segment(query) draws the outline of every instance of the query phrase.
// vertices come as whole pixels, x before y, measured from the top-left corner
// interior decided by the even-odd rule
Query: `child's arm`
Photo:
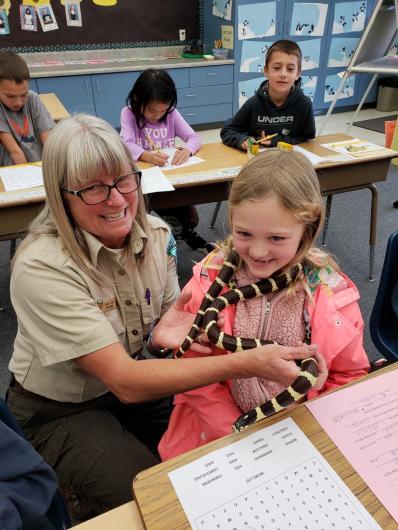
[[[48,137],[50,131],[44,131],[40,133],[40,139],[43,146],[44,146],[45,143]]]
[[[123,141],[128,148],[134,161],[138,160],[156,165],[162,166],[166,163],[168,158],[166,154],[159,152],[155,150],[151,151],[147,151],[141,146],[137,144],[138,132],[138,127],[134,115],[128,107],[124,107],[121,112],[121,116],[120,120],[121,124],[121,128],[120,135]]]
[[[201,141],[199,136],[190,126],[175,108],[172,114],[174,121],[174,128],[175,136],[178,137],[186,143],[186,146],[177,150],[171,163],[177,165],[184,163],[188,158],[199,150],[201,146]]]
[[[247,138],[251,136],[248,131],[250,124],[250,117],[248,113],[247,101],[229,122],[221,129],[220,134],[222,141],[225,145],[244,150],[247,150]]]
[[[6,150],[9,154],[14,164],[25,164],[28,162],[22,150],[16,141],[11,133],[4,132],[0,132],[0,141],[3,145]]]

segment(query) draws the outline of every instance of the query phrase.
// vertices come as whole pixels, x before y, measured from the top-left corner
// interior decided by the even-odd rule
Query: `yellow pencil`
[[[160,152],[161,151],[159,147],[157,147],[153,140],[145,130],[145,135],[151,150],[154,151]]]
[[[268,135],[254,142],[255,143],[261,143],[262,141],[269,140],[278,135],[278,133],[276,133],[274,134]]]

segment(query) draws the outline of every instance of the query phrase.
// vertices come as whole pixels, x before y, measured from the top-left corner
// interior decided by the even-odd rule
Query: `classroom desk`
[[[49,93],[47,94],[39,94],[40,99],[46,108],[49,112],[54,121],[56,122],[62,119],[71,116],[58,98],[55,93]]]
[[[220,143],[204,144],[198,154],[206,161],[200,164],[166,172],[167,176],[176,189],[171,192],[153,193],[150,197],[150,204],[153,209],[157,209],[222,201],[228,197],[229,184],[247,161],[247,153],[225,146]],[[368,158],[326,163],[315,167],[323,194],[330,197],[335,194],[365,189],[369,189],[371,193],[370,233],[369,237],[370,251],[369,279],[373,279],[376,238],[378,195],[375,182],[385,181],[391,158],[398,156],[397,150]],[[44,191],[42,187],[14,192],[5,193],[0,182],[0,240],[10,239],[24,233],[29,223],[43,207]],[[307,149],[321,156],[337,154],[322,147],[321,144],[349,139],[353,137],[338,133],[319,137],[301,145]],[[149,167],[148,164],[140,164],[140,168]],[[326,203],[329,209],[331,200]]]
[[[143,522],[135,501],[132,501],[123,505],[98,516],[85,522],[73,527],[74,530],[108,530],[112,529],[117,530],[145,530],[145,526]]]
[[[209,453],[236,441],[240,438],[290,416],[310,440],[383,529],[384,530],[393,530],[397,529],[397,524],[327,435],[303,403],[289,410],[283,411],[252,426],[242,433],[230,435],[139,473],[133,482],[133,491],[147,530],[155,530],[174,529],[183,530],[191,528],[168,476],[169,472]],[[398,370],[398,362],[363,378],[375,377],[390,370]],[[360,381],[351,384],[361,384]]]

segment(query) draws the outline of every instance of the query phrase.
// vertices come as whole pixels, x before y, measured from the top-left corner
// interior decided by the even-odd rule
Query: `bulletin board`
[[[93,0],[82,0],[80,4],[82,27],[71,27],[66,24],[65,7],[60,0],[53,0],[51,4],[59,29],[52,31],[43,32],[40,27],[37,32],[21,30],[19,7],[22,2],[14,0],[11,4],[8,17],[10,30],[10,35],[0,35],[0,47],[11,48],[21,52],[69,49],[88,49],[95,48],[133,46],[179,45],[179,29],[185,29],[187,40],[200,38],[203,5],[201,0],[168,0],[163,2],[158,0],[118,0],[114,6],[104,6],[96,5]]]

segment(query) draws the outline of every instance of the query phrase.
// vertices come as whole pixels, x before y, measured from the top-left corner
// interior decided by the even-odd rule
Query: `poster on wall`
[[[39,5],[37,8],[37,12],[43,32],[57,30],[58,26],[51,4],[44,5]]]
[[[69,0],[65,2],[65,11],[67,26],[71,26],[80,27],[82,26],[82,20],[80,6],[80,2],[78,1]]]
[[[20,5],[20,15],[21,29],[24,31],[38,31],[38,24],[37,19],[36,10],[34,6],[26,5]]]
[[[301,87],[305,95],[311,99],[312,102],[314,99],[317,85],[318,77],[316,76],[302,76],[302,82]]]
[[[271,41],[247,41],[242,42],[241,60],[240,67],[240,72],[263,72],[265,62],[265,58],[268,48],[274,43]]]
[[[349,38],[345,37],[339,38],[332,38],[330,46],[328,62],[327,67],[338,67],[347,66],[355,51],[359,42],[359,38]]]
[[[302,53],[302,71],[318,68],[320,63],[321,39],[311,39],[298,42]]]
[[[343,71],[339,74],[330,75],[326,77],[325,82],[324,102],[329,102],[333,100],[336,94],[341,82],[341,77],[344,73]],[[340,94],[338,99],[345,99],[350,98],[354,96],[355,84],[355,75],[348,77],[345,82],[342,90]]]
[[[232,1],[234,0],[213,0],[213,8],[212,13],[213,15],[230,21],[232,17]]]
[[[340,2],[335,4],[335,7],[332,32],[333,34],[344,33],[359,31],[363,31],[365,24],[366,13],[367,5],[367,1],[358,1],[356,2]]]
[[[259,77],[247,80],[238,82],[239,100],[239,107],[241,107],[249,98],[253,96],[263,81],[265,80],[263,76]]]
[[[8,35],[10,32],[8,18],[6,11],[3,9],[1,9],[0,12],[0,36],[3,35]]]
[[[327,4],[317,3],[294,3],[290,31],[290,35],[319,36],[324,36],[325,23],[327,14],[328,6]]]
[[[262,38],[268,36],[274,36],[276,31],[275,29],[276,23],[276,2],[266,2],[268,3],[250,4],[242,5],[238,6],[238,36],[239,40],[255,38]]]

